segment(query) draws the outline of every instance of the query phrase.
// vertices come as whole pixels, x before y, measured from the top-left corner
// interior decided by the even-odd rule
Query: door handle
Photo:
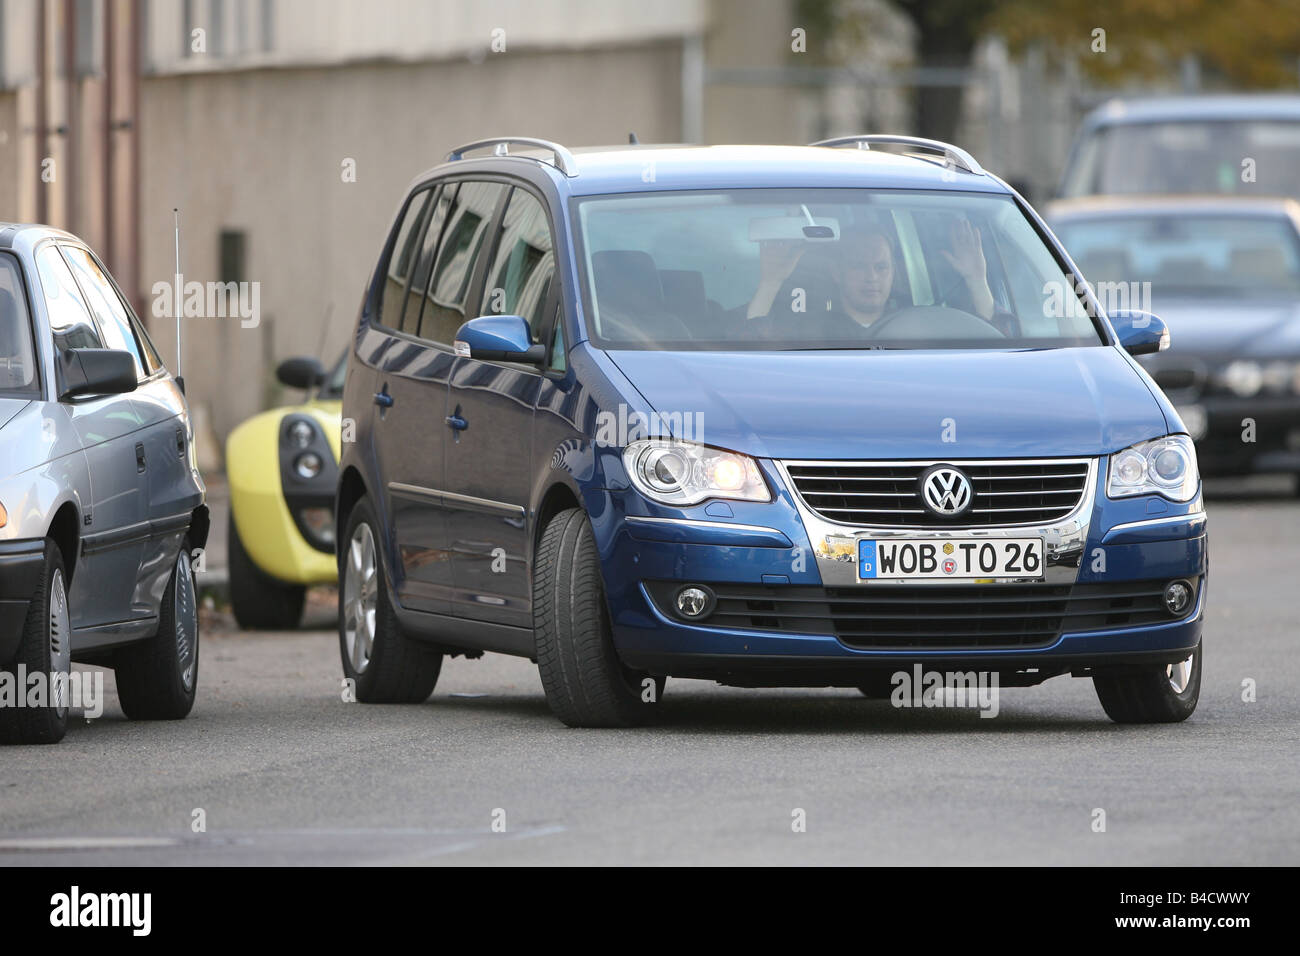
[[[145,446],[141,443],[135,443],[135,453],[137,472],[142,474],[146,469],[146,459]]]
[[[381,391],[374,394],[374,403],[384,408],[391,408],[394,403],[393,397],[389,394],[385,385]]]
[[[458,415],[451,415],[446,417],[445,421],[448,426],[457,431],[462,431],[468,428],[469,423],[465,418],[457,414]]]

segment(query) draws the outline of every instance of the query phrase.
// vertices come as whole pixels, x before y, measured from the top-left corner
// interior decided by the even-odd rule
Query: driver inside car
[[[887,233],[878,227],[865,227],[844,232],[835,246],[830,273],[835,285],[834,308],[820,315],[810,300],[808,312],[816,316],[815,327],[818,337],[853,338],[901,305],[892,300],[896,273],[893,245]],[[988,282],[980,231],[964,218],[953,219],[949,231],[949,248],[939,251],[961,281],[968,300],[961,304],[987,321],[994,318],[994,301]],[[780,293],[810,245],[796,240],[773,240],[760,243],[760,280],[746,312],[751,320],[771,315]]]

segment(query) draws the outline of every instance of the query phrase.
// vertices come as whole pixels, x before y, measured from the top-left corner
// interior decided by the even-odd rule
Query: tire
[[[28,609],[17,654],[12,662],[0,667],[0,671],[11,675],[24,706],[0,707],[0,744],[50,744],[59,742],[65,735],[68,721],[67,678],[71,669],[71,635],[70,612],[67,597],[68,583],[60,550],[51,540],[45,540],[43,572]],[[61,706],[55,701],[44,707],[25,707],[26,687],[17,682],[19,664],[25,667],[25,674],[64,675]],[[47,692],[54,693],[53,688],[47,686]]]
[[[231,606],[237,622],[244,630],[289,630],[298,628],[301,619],[306,590],[305,586],[285,584],[265,574],[253,561],[242,544],[232,512],[228,519],[228,557]]]
[[[114,656],[114,666],[119,702],[126,716],[133,720],[179,720],[189,715],[195,700],[198,681],[200,639],[197,610],[197,595],[190,559],[190,543],[187,536],[182,542],[161,602],[158,631],[154,637],[119,649]]]
[[[862,684],[858,685],[858,690],[865,698],[875,700],[886,700],[891,697],[894,689],[892,682],[892,672],[886,671],[874,672],[864,679]]]
[[[533,596],[534,631],[538,666],[548,705],[559,719],[571,727],[626,727],[647,724],[657,717],[666,679],[627,668],[621,662],[614,647],[597,551],[590,522],[582,509],[569,509],[553,516],[542,535],[535,562]]]
[[[1113,722],[1128,724],[1168,723],[1184,721],[1195,711],[1199,697],[1202,663],[1202,647],[1199,643],[1190,656],[1190,672],[1181,674],[1178,669],[1181,665],[1156,665],[1134,672],[1109,675],[1099,673],[1092,678],[1103,709]]]
[[[357,700],[364,703],[421,703],[431,695],[439,677],[444,655],[404,634],[388,597],[388,579],[379,546],[378,523],[368,499],[361,499],[351,512],[339,552],[339,639],[344,676],[354,682]]]

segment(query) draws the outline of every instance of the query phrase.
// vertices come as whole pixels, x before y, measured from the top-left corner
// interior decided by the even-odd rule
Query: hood
[[[1300,304],[1293,299],[1265,299],[1256,301],[1237,299],[1178,299],[1161,297],[1155,311],[1170,329],[1171,347],[1165,355],[1195,355],[1226,362],[1234,358],[1274,359],[1300,357]]]
[[[0,397],[0,429],[28,404],[29,399],[8,397]]]
[[[1009,351],[697,352],[611,351],[609,355],[660,416],[689,415],[704,443],[770,459],[957,459],[1102,455],[1168,432],[1166,420],[1143,375],[1117,347],[1096,347],[1029,351]]]

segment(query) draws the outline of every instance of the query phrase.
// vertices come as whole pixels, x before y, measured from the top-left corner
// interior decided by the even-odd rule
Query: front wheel
[[[232,610],[239,626],[246,630],[290,630],[298,627],[304,606],[306,587],[281,582],[264,573],[254,562],[244,547],[232,511],[228,520],[228,555],[230,594]]]
[[[1103,708],[1112,721],[1119,723],[1169,723],[1184,721],[1195,711],[1199,697],[1202,663],[1202,647],[1199,643],[1185,660],[1169,665],[1154,665],[1134,672],[1111,674],[1099,673],[1093,677],[1095,689]]]
[[[44,566],[41,579],[30,602],[18,651],[13,662],[0,668],[0,674],[6,674],[19,697],[0,706],[0,744],[39,744],[58,743],[66,733],[68,714],[68,682],[71,666],[71,633],[66,576],[60,549],[48,539],[45,543]],[[30,680],[37,677],[41,693],[29,701]]]
[[[534,629],[538,667],[548,704],[557,717],[570,727],[626,727],[649,723],[657,714],[665,679],[625,667],[619,659],[613,643],[597,551],[589,519],[579,508],[558,512],[546,526],[537,553],[534,574]]]
[[[362,499],[351,512],[339,554],[339,636],[344,677],[353,682],[357,700],[366,703],[421,703],[432,693],[440,674],[443,655],[404,634],[388,596],[387,579],[379,547],[378,524],[368,499]]]
[[[187,537],[182,543],[164,594],[160,610],[158,631],[153,638],[120,649],[115,654],[114,667],[120,706],[128,718],[135,720],[173,720],[185,718],[192,708],[196,696],[199,652],[199,636],[196,593],[191,562],[190,544]]]

